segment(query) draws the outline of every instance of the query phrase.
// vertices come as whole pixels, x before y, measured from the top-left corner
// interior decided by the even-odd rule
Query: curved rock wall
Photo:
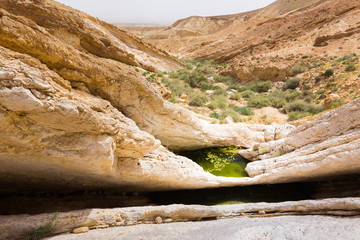
[[[304,124],[298,127],[286,138],[276,141],[265,143],[261,143],[252,149],[240,152],[242,156],[255,161],[249,164],[246,169],[251,177],[260,178],[267,178],[269,182],[284,182],[304,180],[310,178],[351,173],[360,171],[360,98],[338,109],[324,114],[315,120]]]

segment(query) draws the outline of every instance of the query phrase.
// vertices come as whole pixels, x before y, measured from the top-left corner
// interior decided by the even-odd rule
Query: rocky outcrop
[[[88,89],[91,94],[102,98],[108,101],[128,117],[135,121],[139,128],[151,134],[162,141],[164,145],[172,149],[192,149],[211,146],[242,145],[249,147],[255,143],[264,141],[263,135],[265,127],[254,128],[243,125],[237,125],[229,130],[229,126],[211,125],[200,121],[188,111],[169,103],[164,102],[152,86],[145,81],[144,77],[129,66],[115,62],[116,58],[105,59],[101,56],[92,55],[88,50],[76,46],[71,42],[65,42],[56,35],[54,29],[62,27],[52,24],[46,24],[37,18],[41,17],[29,13],[29,9],[34,8],[49,12],[56,19],[62,9],[50,1],[41,1],[31,4],[20,0],[16,4],[12,1],[4,1],[3,7],[7,10],[2,10],[1,14],[0,29],[1,33],[0,40],[0,45],[17,52],[28,54],[46,64],[49,69],[55,72],[62,78],[70,81],[74,88]],[[94,28],[103,35],[110,30],[100,28],[102,23],[83,14],[79,16],[88,24],[82,23],[92,29]],[[249,141],[235,140],[240,139],[235,133],[247,131],[246,136]],[[109,36],[110,41],[117,45],[119,40]],[[64,20],[65,23],[71,22],[74,27],[80,28],[69,19]],[[78,33],[82,34],[83,30],[79,29]],[[72,14],[79,14],[77,11]],[[13,14],[6,11],[14,12]]]
[[[210,239],[215,240],[262,239],[266,240],[279,239],[289,239],[298,240],[310,238],[320,240],[336,239],[335,235],[340,239],[356,240],[360,232],[358,226],[360,222],[359,218],[347,217],[342,218],[330,216],[280,216],[282,217],[264,218],[244,218],[224,219],[215,221],[197,222],[187,222],[156,225],[152,224],[146,225],[139,225],[127,227],[119,227],[107,229],[97,229],[81,235],[66,234],[48,238],[52,240],[96,240],[100,238],[106,240],[114,239],[114,236],[120,236],[124,240],[140,240],[145,239],[149,236],[154,239],[161,240],[178,240],[180,235],[182,240],[206,240]]]
[[[239,184],[239,179],[218,178],[208,173],[187,158],[176,156],[160,144],[174,150],[234,145],[239,146],[250,147],[257,143],[273,140],[286,136],[293,128],[292,126],[235,124],[231,125],[218,125],[199,119],[186,109],[164,101],[154,87],[144,79],[141,73],[144,69],[163,69],[170,70],[179,66],[178,62],[170,56],[142,43],[139,39],[101,21],[52,1],[6,1],[1,1],[0,18],[0,117],[2,121],[0,136],[0,181],[7,191],[25,189],[29,187],[36,189],[50,188],[55,191],[57,187],[71,189],[105,187],[109,188],[118,187],[135,190],[151,190],[227,186]]]
[[[87,227],[91,229],[121,226],[128,226],[142,224],[154,224],[156,219],[161,218],[162,223],[178,222],[197,221],[215,219],[240,217],[250,221],[249,217],[271,217],[291,215],[320,215],[343,216],[359,216],[360,201],[359,198],[346,198],[344,199],[336,199],[310,200],[294,202],[270,203],[258,203],[234,205],[212,206],[182,205],[159,206],[153,207],[137,207],[113,209],[92,209],[63,213],[58,213],[56,219],[53,224],[54,233],[59,233],[70,232],[74,229],[81,227]],[[35,228],[46,225],[54,218],[54,214],[41,214],[39,215],[24,215],[0,216],[0,235],[1,239],[13,239],[25,235]]]
[[[298,127],[286,138],[279,140],[260,144],[249,150],[239,152],[243,156],[256,161],[247,165],[246,169],[251,177],[260,178],[267,178],[269,182],[275,183],[280,182],[301,181],[310,178],[334,175],[338,175],[360,171],[360,99],[358,99],[336,110],[331,111],[324,114],[315,120],[304,124]]]

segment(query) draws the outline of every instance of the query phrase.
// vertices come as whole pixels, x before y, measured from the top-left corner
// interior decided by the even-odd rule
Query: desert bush
[[[284,106],[284,110],[288,113],[293,112],[307,112],[313,114],[319,113],[322,109],[319,106],[307,103],[302,100],[296,100],[298,101],[291,102]]]
[[[345,71],[351,72],[349,71],[355,71],[356,69],[356,67],[354,63],[349,63],[345,69]]]
[[[299,99],[301,95],[299,91],[298,93],[298,91],[289,89],[289,91],[288,89],[285,93],[285,97],[284,95],[286,101],[289,102],[295,101],[295,100]]]
[[[312,115],[310,114],[312,113],[304,112],[290,112],[288,115],[288,121],[294,121],[304,117]]]
[[[166,87],[169,87],[172,92],[172,94],[176,96],[180,96],[184,93],[189,94],[193,92],[192,88],[189,86],[190,85],[179,80],[176,80],[172,81],[170,79],[166,85]]]
[[[226,90],[220,88],[220,89],[215,90],[213,94],[214,95],[216,96],[219,95],[227,96],[228,94]]]
[[[231,108],[242,115],[250,116],[256,114],[249,108],[245,107],[241,107],[231,106]]]
[[[248,107],[259,108],[266,107],[271,105],[271,103],[267,96],[265,95],[260,94],[258,95],[253,97],[249,99],[247,105]]]
[[[241,119],[240,115],[234,110],[231,108],[227,108],[223,110],[222,110],[219,115],[219,119],[222,120],[223,120],[227,117],[229,116],[233,118],[234,122],[239,122]]]
[[[217,112],[213,112],[209,114],[210,117],[215,119],[219,119],[219,114]]]
[[[329,77],[333,75],[334,73],[334,69],[328,69],[324,72],[324,76],[327,77]]]
[[[271,81],[262,81],[260,82],[252,83],[246,86],[246,90],[250,90],[254,92],[261,93],[266,92],[272,88],[272,84]]]
[[[338,59],[337,58],[337,62],[341,62],[352,58],[357,56],[356,55],[354,52],[353,54],[349,54],[345,55],[342,57]]]
[[[335,99],[329,103],[324,105],[324,108],[327,109],[332,109],[337,108],[345,104],[344,100],[340,99]]]
[[[298,78],[289,78],[283,85],[283,89],[284,91],[288,89],[293,89],[293,90],[297,88],[298,86],[299,88],[300,83],[300,79]]]
[[[271,106],[277,108],[281,108],[286,104],[285,97],[285,93],[278,90],[275,91],[271,93],[270,93],[268,97],[271,103]]]
[[[194,106],[201,107],[205,105],[209,100],[209,99],[205,94],[201,93],[195,93],[191,94],[189,98],[190,100],[189,105]]]
[[[215,82],[220,82],[230,84],[234,83],[234,79],[232,77],[228,76],[217,75],[219,76],[215,76],[214,79]]]
[[[210,83],[204,82],[203,81],[200,85],[200,87],[202,91],[211,90],[215,89],[215,86]]]
[[[216,95],[218,96],[214,96],[212,100],[208,106],[211,109],[215,109],[219,108],[220,109],[224,109],[227,105],[227,98],[225,96],[221,95]]]
[[[251,98],[255,96],[255,92],[254,92],[251,90],[247,90],[243,92],[242,91],[241,96],[246,99],[247,99]]]
[[[291,75],[294,75],[292,76],[308,71],[308,68],[299,64],[295,64],[290,70]]]
[[[322,77],[320,75],[315,77],[315,82],[317,83],[321,81]]]
[[[240,93],[232,93],[229,98],[232,100],[240,101],[242,98],[242,94]]]

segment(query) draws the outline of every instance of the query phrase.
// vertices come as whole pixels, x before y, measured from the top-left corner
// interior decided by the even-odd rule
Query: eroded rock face
[[[175,155],[165,148],[161,144],[172,150],[195,149],[207,147],[232,145],[250,147],[255,144],[276,139],[287,135],[294,127],[274,125],[269,126],[240,124],[214,125],[199,119],[186,109],[164,101],[154,87],[141,74],[142,69],[155,70],[171,70],[180,67],[178,62],[167,54],[145,44],[141,40],[114,27],[77,11],[52,1],[15,1],[6,0],[1,2],[0,15],[0,110],[1,126],[0,141],[1,183],[9,188],[25,188],[29,185],[36,188],[47,186],[51,188],[60,187],[70,188],[123,187],[134,190],[197,188],[217,186],[227,186],[253,182],[249,180],[217,178],[208,173],[188,159]]]
[[[58,213],[57,218],[53,225],[54,233],[59,233],[70,232],[80,227],[87,227],[90,229],[115,227],[118,226],[129,226],[141,224],[154,224],[157,218],[161,217],[164,223],[176,222],[199,221],[209,219],[231,218],[238,217],[249,220],[249,217],[269,217],[266,219],[271,219],[271,217],[281,216],[296,213],[302,215],[359,216],[359,210],[360,202],[359,198],[346,198],[341,199],[305,200],[307,201],[275,203],[255,203],[234,205],[212,206],[186,205],[178,205],[147,207],[136,207],[112,209],[91,209],[62,213]],[[42,214],[38,215],[24,215],[0,216],[0,235],[1,239],[11,239],[18,238],[25,235],[35,228],[46,225],[54,216],[54,214]]]
[[[243,156],[256,161],[249,164],[246,169],[251,177],[260,178],[267,178],[269,182],[285,182],[302,180],[316,177],[350,173],[360,171],[360,99],[358,99],[336,110],[331,111],[323,115],[315,120],[304,124],[298,127],[286,138],[279,140],[260,144],[254,148],[240,153]]]
[[[193,149],[212,146],[241,145],[247,147],[251,146],[256,142],[261,142],[265,141],[263,136],[265,127],[259,130],[254,130],[244,125],[236,125],[229,131],[229,126],[211,125],[200,121],[188,111],[169,103],[163,101],[158,92],[137,72],[131,67],[115,62],[121,60],[114,57],[97,54],[93,55],[92,51],[85,47],[79,47],[71,41],[65,41],[55,33],[58,29],[74,28],[79,36],[86,38],[91,33],[96,40],[105,34],[112,45],[117,44],[123,39],[116,31],[111,37],[108,33],[112,28],[101,22],[81,13],[50,1],[40,1],[32,4],[26,1],[4,1],[3,8],[7,10],[1,10],[0,31],[0,45],[17,52],[28,54],[44,63],[62,78],[71,81],[73,86],[79,86],[83,89],[87,89],[92,95],[99,96],[108,101],[128,117],[135,121],[139,128],[151,134],[162,141],[162,144],[172,149]],[[46,17],[51,16],[59,21],[47,23],[41,20],[43,17],[31,14],[31,9],[35,9],[40,13],[47,14]],[[242,140],[235,140],[235,138],[241,139],[235,134],[244,130],[248,132],[246,141]],[[76,16],[63,19],[59,16],[63,9]],[[158,52],[148,50],[148,54],[158,56],[159,61],[169,61],[163,59]],[[106,45],[101,47],[101,52],[108,52]],[[137,45],[142,45],[137,38],[130,41],[137,41]],[[156,67],[156,63],[149,61],[150,63]],[[166,70],[171,70],[171,66],[167,66]],[[127,64],[133,64],[126,61],[122,61]],[[136,56],[141,54],[133,52]],[[173,60],[173,65],[177,62]]]

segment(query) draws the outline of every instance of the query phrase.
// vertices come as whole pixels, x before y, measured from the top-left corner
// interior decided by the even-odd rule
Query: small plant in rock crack
[[[56,212],[54,215],[49,221],[46,225],[33,229],[32,231],[22,238],[22,240],[39,240],[49,236],[53,235],[54,230],[53,227],[58,217],[58,215]]]

